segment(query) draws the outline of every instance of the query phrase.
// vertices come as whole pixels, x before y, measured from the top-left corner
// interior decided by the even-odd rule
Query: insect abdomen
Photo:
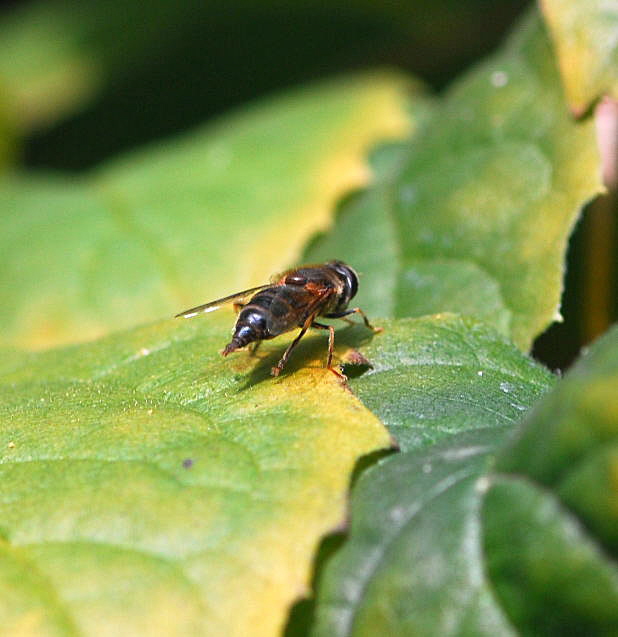
[[[237,349],[244,347],[250,343],[268,338],[266,327],[267,322],[264,309],[257,307],[245,307],[239,314],[234,330],[233,338],[223,351],[224,356]]]
[[[233,338],[223,351],[224,356],[253,342],[273,338],[297,326],[298,322],[298,315],[296,308],[298,301],[287,286],[278,286],[259,291],[240,312],[234,330]]]
[[[275,335],[269,333],[267,315],[270,311],[270,308],[275,291],[271,288],[268,288],[255,295],[245,307],[240,311],[235,325],[233,337],[229,344],[225,347],[222,353],[226,355],[253,342],[271,338]]]

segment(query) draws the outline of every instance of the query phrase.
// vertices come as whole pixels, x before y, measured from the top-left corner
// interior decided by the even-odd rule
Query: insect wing
[[[325,289],[314,291],[299,286],[284,285],[276,287],[276,292],[266,316],[268,333],[279,334],[298,326],[302,326],[306,319],[311,315],[315,316],[319,314],[322,307],[326,304],[333,293],[332,289]]]
[[[215,311],[225,305],[244,298],[256,292],[272,286],[272,284],[268,283],[236,293],[183,311],[176,315],[175,318],[191,318],[200,314]]]

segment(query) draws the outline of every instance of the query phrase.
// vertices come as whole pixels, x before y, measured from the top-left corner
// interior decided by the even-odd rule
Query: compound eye
[[[358,290],[358,278],[354,270],[349,267],[348,283],[350,290],[350,298],[353,298],[356,294]]]
[[[285,283],[291,285],[304,286],[307,282],[307,277],[297,274],[290,274],[285,278]]]

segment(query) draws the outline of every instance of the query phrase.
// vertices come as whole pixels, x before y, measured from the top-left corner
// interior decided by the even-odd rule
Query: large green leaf
[[[556,49],[560,70],[568,99],[574,112],[579,115],[585,112],[593,101],[605,93],[618,99],[618,7],[613,3],[602,0],[540,0]]]
[[[35,354],[15,354],[3,364],[0,386],[0,620],[3,635],[216,635],[274,635],[285,620],[288,605],[308,587],[313,552],[320,536],[344,520],[348,482],[357,458],[390,444],[390,438],[380,422],[347,391],[337,376],[323,368],[326,339],[320,334],[296,355],[289,372],[274,380],[268,374],[289,337],[264,345],[257,357],[244,352],[225,359],[217,353],[229,338],[230,313],[201,320],[160,322],[89,344]]]
[[[345,635],[560,635],[564,634],[609,635],[618,632],[617,518],[616,447],[618,436],[617,382],[618,368],[618,329],[611,331],[578,366],[529,412],[515,440],[493,424],[495,416],[484,414],[489,427],[483,429],[480,411],[477,430],[456,433],[434,445],[387,458],[360,477],[353,493],[351,533],[343,549],[328,562],[319,584],[315,635],[333,637]],[[396,403],[402,391],[391,388],[390,402],[383,394],[382,404]],[[531,393],[538,384],[537,371],[532,376]],[[459,387],[454,386],[453,399],[459,398]]]
[[[201,130],[114,161],[83,177],[29,177],[6,179],[0,186],[0,207],[2,214],[0,281],[0,329],[2,343],[39,347],[96,337],[113,329],[131,326],[177,312],[187,306],[268,281],[272,274],[297,259],[308,236],[329,224],[333,202],[346,188],[366,182],[370,174],[362,157],[373,140],[407,131],[410,121],[404,110],[406,80],[400,76],[368,74],[334,80],[260,102]]]
[[[600,190],[599,167],[592,122],[574,123],[563,105],[562,91],[546,34],[537,16],[531,16],[521,24],[504,48],[455,84],[410,142],[407,152],[399,153],[399,166],[392,176],[384,176],[379,185],[348,199],[341,209],[334,230],[313,243],[305,257],[316,261],[335,255],[354,263],[367,277],[357,302],[371,312],[401,317],[452,311],[483,319],[511,337],[520,348],[527,349],[532,341],[559,313],[567,240],[582,206]]]

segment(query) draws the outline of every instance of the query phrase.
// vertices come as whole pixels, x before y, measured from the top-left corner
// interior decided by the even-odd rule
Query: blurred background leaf
[[[83,168],[119,151],[192,126],[256,96],[337,73],[392,64],[421,76],[438,88],[497,43],[513,17],[526,3],[522,0],[506,0],[488,5],[484,0],[450,0],[376,3],[365,0],[325,4],[318,0],[283,1],[236,0],[216,6],[194,0],[155,0],[147,5],[131,0],[92,0],[86,4],[75,0],[43,0],[13,4],[0,24],[0,74],[22,133],[40,132],[28,140],[25,152],[28,163],[63,168]]]
[[[0,265],[0,331],[3,343],[37,348],[92,338],[114,330],[173,314],[191,306],[269,281],[272,274],[297,260],[308,237],[328,225],[335,200],[345,191],[368,181],[369,173],[364,159],[368,146],[385,136],[400,136],[409,130],[413,119],[411,85],[402,75],[382,73],[350,76],[311,86],[255,104],[199,130],[107,163],[80,177],[49,175],[8,175],[0,185],[0,208],[4,214],[0,245],[3,259]]]
[[[603,181],[610,191],[592,204],[572,239],[564,302],[565,324],[555,324],[537,343],[535,354],[551,361],[553,366],[564,368],[574,359],[581,344],[590,342],[603,333],[611,323],[618,319],[618,225],[615,220],[618,213],[618,107],[616,88],[618,84],[618,13],[615,6],[610,3],[594,0],[556,2],[552,0],[541,0],[540,4],[552,39],[566,95],[571,110],[577,117],[590,117],[593,111],[595,117]]]
[[[435,312],[452,311],[483,318],[527,351],[534,340],[559,314],[568,239],[582,207],[602,189],[593,122],[574,122],[566,110],[549,43],[537,15],[530,15],[515,31],[503,49],[459,80],[436,106],[401,155],[398,170],[373,189],[349,199],[340,210],[335,228],[310,246],[304,258],[317,261],[337,255],[367,273],[367,284],[362,289],[357,302],[372,313],[394,316],[419,316]]]
[[[540,4],[553,40],[567,97],[574,114],[581,115],[586,112],[594,101],[604,94],[618,98],[618,8],[615,4],[596,0],[541,0]]]

